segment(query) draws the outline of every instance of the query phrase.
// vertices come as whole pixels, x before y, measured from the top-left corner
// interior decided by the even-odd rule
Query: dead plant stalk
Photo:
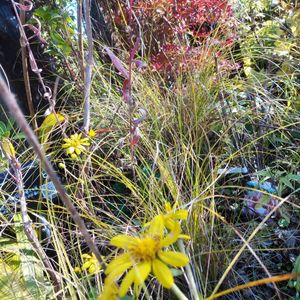
[[[93,54],[93,41],[91,21],[90,12],[91,8],[90,4],[90,0],[85,0],[84,3],[85,22],[86,26],[86,36],[87,34],[88,47],[86,57],[86,62],[84,86],[84,121],[83,128],[86,133],[88,133],[90,124],[90,98],[92,79],[92,69],[94,61]]]

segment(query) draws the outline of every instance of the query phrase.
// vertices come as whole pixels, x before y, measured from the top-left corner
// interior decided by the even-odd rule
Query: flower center
[[[160,241],[159,237],[145,237],[139,241],[138,245],[133,248],[129,251],[133,259],[138,262],[143,261],[149,261],[154,260],[157,254],[157,253],[160,249]]]
[[[80,140],[72,140],[71,145],[73,146],[71,147],[76,147],[80,146],[81,142],[80,144]]]

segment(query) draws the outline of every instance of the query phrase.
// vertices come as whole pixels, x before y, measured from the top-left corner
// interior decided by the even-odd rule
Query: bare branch
[[[93,41],[91,21],[90,12],[91,9],[90,0],[84,0],[84,9],[85,17],[86,31],[88,43],[88,48],[86,58],[85,78],[84,91],[84,121],[83,128],[86,133],[88,133],[90,125],[90,95],[92,79],[92,69],[94,61],[93,54]]]

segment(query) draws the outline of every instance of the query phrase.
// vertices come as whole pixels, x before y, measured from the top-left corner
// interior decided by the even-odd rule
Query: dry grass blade
[[[285,281],[299,277],[300,277],[300,273],[295,273],[297,274],[286,274],[274,276],[267,278],[262,279],[249,282],[245,284],[234,287],[218,293],[211,296],[205,299],[206,300],[212,300],[229,294],[237,291],[249,288],[267,284],[270,283]]]

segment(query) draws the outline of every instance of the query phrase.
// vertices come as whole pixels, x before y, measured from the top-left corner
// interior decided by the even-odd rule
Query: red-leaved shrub
[[[177,71],[180,69],[198,66],[199,58],[207,54],[205,49],[209,43],[213,43],[217,49],[222,49],[230,47],[234,39],[235,23],[232,9],[227,0],[141,0],[137,1],[133,1],[133,18],[131,24],[131,31],[134,37],[140,37],[141,41],[142,52],[149,57],[153,68],[161,72],[170,70]],[[118,5],[112,8],[115,24],[121,34],[123,43],[129,41],[128,26],[127,28],[130,13],[125,1],[120,1]]]

